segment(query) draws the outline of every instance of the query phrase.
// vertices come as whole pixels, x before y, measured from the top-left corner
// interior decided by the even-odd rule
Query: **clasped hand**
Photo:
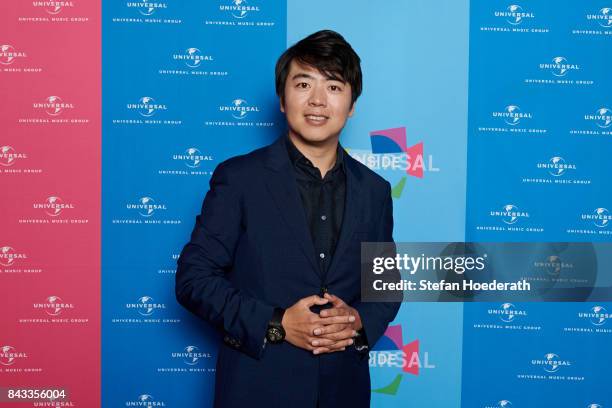
[[[328,353],[345,350],[346,347],[352,345],[357,332],[362,326],[361,320],[358,311],[348,305],[337,296],[327,293],[322,297],[314,295],[301,299],[285,311],[282,322],[286,334],[285,340],[298,347],[311,351],[315,354]],[[323,305],[331,302],[333,307],[321,310],[319,314],[311,312],[310,307],[314,305]]]

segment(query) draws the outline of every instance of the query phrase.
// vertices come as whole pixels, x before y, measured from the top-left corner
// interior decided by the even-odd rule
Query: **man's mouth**
[[[329,117],[322,115],[309,114],[305,115],[305,117],[309,122],[317,124],[324,123],[327,119],[328,121]]]

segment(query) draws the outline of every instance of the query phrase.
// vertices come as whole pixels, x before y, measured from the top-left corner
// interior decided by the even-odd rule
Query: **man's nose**
[[[309,104],[312,106],[325,106],[326,104],[326,97],[325,90],[323,86],[315,85],[311,93],[309,100]]]

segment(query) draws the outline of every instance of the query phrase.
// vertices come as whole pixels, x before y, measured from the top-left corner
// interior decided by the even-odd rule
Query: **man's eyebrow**
[[[297,73],[292,77],[292,81],[293,80],[300,78],[313,79],[315,78],[311,75],[306,73]]]
[[[346,83],[346,81],[339,76],[334,74],[327,74],[326,76],[326,80],[331,81],[336,81],[344,83]],[[303,78],[310,79],[314,79],[314,77],[307,73],[302,72],[295,74],[291,79],[293,80]]]

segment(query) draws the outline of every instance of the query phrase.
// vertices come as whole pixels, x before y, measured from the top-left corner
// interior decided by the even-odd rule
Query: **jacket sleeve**
[[[389,323],[394,319],[398,312],[401,305],[401,301],[403,295],[400,291],[393,300],[389,300],[378,302],[371,302],[359,301],[352,305],[359,313],[369,348],[372,349],[376,343],[384,333]],[[380,225],[379,229],[378,242],[384,242],[393,244],[384,246],[385,252],[378,255],[388,257],[388,256],[395,257],[395,247],[393,239],[393,205],[390,185],[387,181],[386,186],[385,201]],[[385,280],[399,282],[401,278],[399,271],[396,269],[385,272],[387,275]]]
[[[242,230],[242,213],[240,196],[231,183],[225,161],[215,169],[210,181],[210,187],[203,202],[201,214],[196,217],[196,223],[189,241],[183,249],[177,262],[177,267],[175,291],[178,302],[191,312],[225,331],[225,342],[257,359],[261,358],[267,327],[273,313],[272,307],[233,286],[225,275],[232,267],[237,246]]]

